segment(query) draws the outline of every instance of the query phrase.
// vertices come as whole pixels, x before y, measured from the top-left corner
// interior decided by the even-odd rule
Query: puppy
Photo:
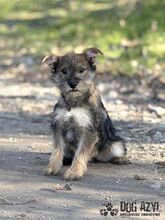
[[[61,95],[57,103],[54,108],[51,127],[52,127],[54,143],[54,151],[52,152],[48,166],[44,173],[47,175],[57,175],[63,164],[63,159],[72,159],[72,163],[70,167],[64,175],[64,180],[75,180],[81,178],[87,170],[87,162],[93,158],[98,161],[109,162],[120,164],[125,164],[129,161],[125,158],[126,152],[126,147],[121,137],[117,135],[111,120],[92,81],[96,67],[95,62],[97,54],[103,54],[99,49],[93,48],[89,48],[80,54],[74,53],[69,53],[63,56],[50,55],[44,58],[43,62],[48,64],[52,73],[52,77],[60,91]]]

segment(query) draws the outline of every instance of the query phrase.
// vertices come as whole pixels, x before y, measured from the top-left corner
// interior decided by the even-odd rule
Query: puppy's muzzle
[[[75,89],[79,81],[78,79],[73,79],[68,81],[68,86],[69,84],[70,88]]]

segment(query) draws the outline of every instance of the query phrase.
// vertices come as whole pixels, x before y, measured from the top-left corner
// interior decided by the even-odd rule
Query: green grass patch
[[[95,46],[103,51],[105,57],[100,57],[100,62],[103,68],[109,64],[111,72],[117,73],[119,71],[128,74],[136,73],[140,67],[155,69],[154,68],[156,64],[162,65],[165,58],[165,15],[164,11],[165,5],[165,1],[159,0],[132,0],[128,1],[114,0],[106,0],[102,1],[94,0],[77,1],[51,0],[47,1],[43,0],[14,0],[10,1],[0,0],[1,9],[0,18],[0,33],[1,49],[0,56],[3,58],[9,56],[23,54],[29,54],[35,58],[38,59],[51,52],[58,53],[64,53],[70,50],[80,51],[87,47]]]

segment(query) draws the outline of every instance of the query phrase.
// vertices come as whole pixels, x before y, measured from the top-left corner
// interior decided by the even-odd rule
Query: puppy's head
[[[95,48],[90,48],[81,53],[82,54],[73,53],[69,53],[63,56],[50,55],[44,58],[42,62],[47,63],[51,70],[53,79],[63,94],[64,93],[77,93],[81,91],[83,91],[89,88],[90,83],[96,69],[95,63],[96,57],[99,53],[101,54],[103,53],[99,50]]]

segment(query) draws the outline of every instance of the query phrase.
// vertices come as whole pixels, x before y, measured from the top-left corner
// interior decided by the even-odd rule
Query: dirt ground
[[[63,167],[59,176],[48,177],[43,175],[43,170],[48,163],[50,155],[52,144],[49,115],[57,99],[58,91],[50,80],[47,70],[43,68],[39,69],[35,68],[27,70],[24,65],[20,64],[17,68],[13,68],[9,70],[1,69],[0,82],[0,190],[0,219],[52,220],[61,219],[112,219],[110,212],[106,217],[100,215],[100,209],[105,208],[104,203],[111,200],[115,208],[119,208],[120,201],[131,202],[136,202],[138,206],[142,201],[159,202],[159,217],[120,216],[120,210],[115,219],[165,219],[165,118],[165,97],[163,81],[153,74],[147,73],[142,73],[133,78],[121,75],[117,76],[105,76],[99,75],[96,81],[106,106],[113,121],[122,137],[126,140],[128,149],[128,156],[132,164],[121,166],[100,163],[94,164],[89,164],[87,174],[79,181],[67,182],[62,179],[63,174],[67,167]]]

